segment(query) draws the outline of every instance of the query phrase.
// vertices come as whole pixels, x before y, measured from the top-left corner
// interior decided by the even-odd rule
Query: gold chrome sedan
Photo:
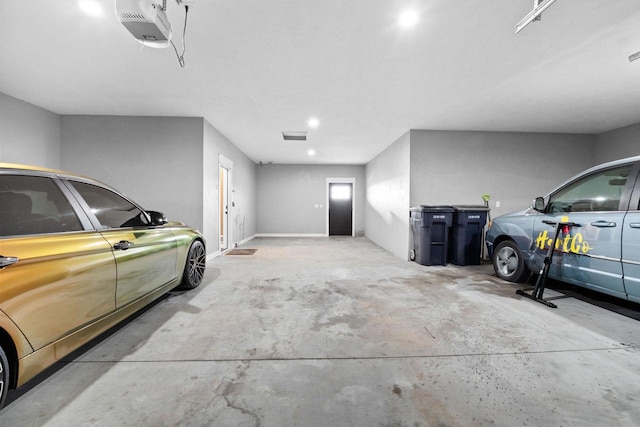
[[[4,403],[8,389],[18,387],[61,358],[173,288],[194,289],[201,283],[205,269],[206,255],[204,238],[198,231],[177,222],[168,222],[162,213],[145,210],[115,190],[92,179],[54,170],[0,163],[0,408]]]

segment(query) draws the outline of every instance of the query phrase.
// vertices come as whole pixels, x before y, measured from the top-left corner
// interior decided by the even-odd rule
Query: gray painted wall
[[[209,243],[209,254],[218,250],[213,247],[217,244],[219,233],[219,159],[220,154],[233,162],[231,188],[229,196],[229,222],[231,238],[230,246],[256,235],[256,165],[212,125],[204,119],[203,174],[203,232]]]
[[[307,234],[326,235],[327,207],[326,178],[356,178],[356,183],[354,191],[355,213],[355,227],[356,231],[365,229],[365,167],[361,165],[265,165],[256,167],[257,187],[257,197],[256,201],[257,217],[257,234],[293,234],[302,235]]]
[[[203,118],[118,117],[110,116],[63,116],[0,93],[0,161],[66,169],[98,178],[121,190],[148,208],[164,211],[170,218],[179,219],[201,229],[209,242],[218,242],[218,155],[222,154],[234,162],[233,200],[236,205],[231,215],[232,244],[257,234],[326,234],[326,177],[356,177],[356,230],[365,229],[368,238],[402,258],[406,258],[409,242],[408,207],[419,204],[480,204],[483,192],[491,194],[492,216],[527,206],[535,195],[542,195],[572,175],[594,164],[640,154],[640,123],[597,135],[536,134],[415,130],[407,133],[365,166],[256,165]]]
[[[366,216],[366,236],[381,247],[401,258],[408,258],[409,243],[410,171],[410,133],[408,132],[366,165],[366,181],[367,193]]]
[[[411,130],[411,205],[469,204],[482,205],[482,194],[491,194],[491,215],[495,216],[528,207],[536,196],[544,195],[570,177],[594,164],[595,137],[591,135],[522,133],[510,132],[479,132]],[[496,207],[496,202],[500,202],[500,207]]]
[[[603,133],[596,136],[595,159],[595,163],[597,164],[632,156],[640,155],[640,123],[633,125]]]
[[[17,163],[53,168],[60,168],[60,115],[1,93],[0,94],[0,162]]]
[[[61,168],[90,176],[107,183],[129,196],[145,208],[164,212],[170,220],[179,220],[199,229],[203,228],[203,173],[201,162],[203,155],[203,118],[143,117],[98,116],[61,116]]]

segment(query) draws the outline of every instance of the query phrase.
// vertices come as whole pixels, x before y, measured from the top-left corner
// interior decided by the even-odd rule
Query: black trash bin
[[[482,206],[453,206],[455,211],[453,215],[453,224],[450,239],[450,246],[449,261],[454,264],[459,265],[476,265],[480,264],[482,251],[484,228],[486,224],[489,208]]]
[[[449,229],[452,225],[454,210],[451,206],[432,206],[422,205],[410,208],[410,218],[413,241],[413,248],[411,251],[410,258],[422,265],[446,265],[448,261],[448,253]]]

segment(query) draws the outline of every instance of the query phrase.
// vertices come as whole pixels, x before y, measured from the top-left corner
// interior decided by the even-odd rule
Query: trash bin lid
[[[430,213],[428,212],[436,213],[440,212],[445,213],[450,212],[454,212],[454,208],[451,206],[437,206],[425,205],[421,205],[419,206],[415,206],[410,208],[410,211],[417,212],[423,212]]]
[[[487,212],[491,209],[482,205],[453,205],[453,209],[456,211],[465,212],[469,211],[480,212]]]

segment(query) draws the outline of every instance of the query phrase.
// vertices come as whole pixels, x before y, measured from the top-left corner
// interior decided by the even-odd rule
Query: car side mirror
[[[165,224],[168,222],[166,217],[164,213],[159,212],[155,211],[147,211],[150,217],[150,225],[155,226],[160,226]]]
[[[538,197],[534,199],[533,207],[536,211],[543,212],[545,209],[544,198],[542,197]]]

